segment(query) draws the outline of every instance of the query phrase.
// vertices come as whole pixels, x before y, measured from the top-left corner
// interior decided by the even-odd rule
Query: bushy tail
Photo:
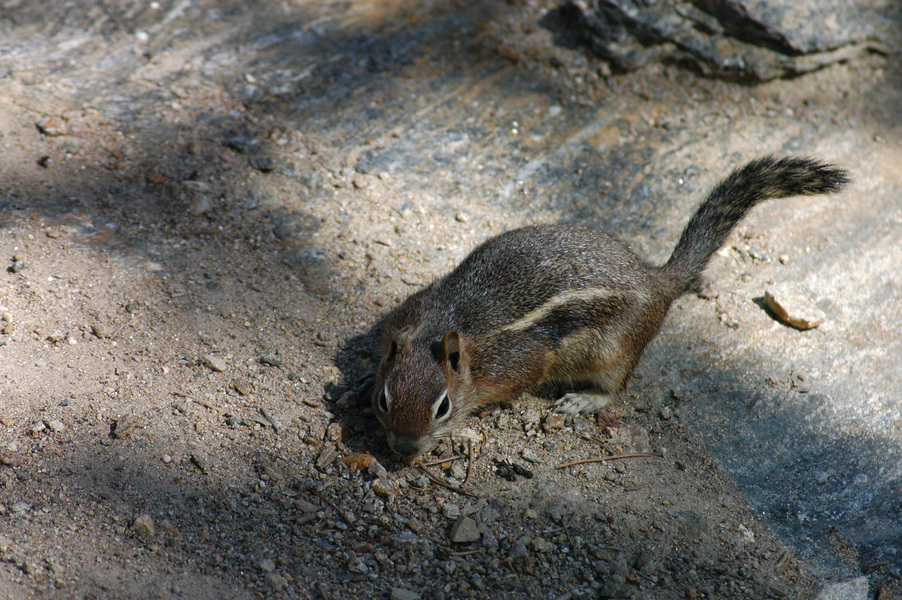
[[[781,158],[766,156],[755,160],[736,170],[716,186],[688,223],[671,257],[661,270],[671,278],[677,286],[676,293],[684,293],[697,281],[712,255],[721,247],[736,224],[756,205],[766,200],[799,195],[811,195],[838,192],[850,181],[845,170],[808,158],[789,157]]]

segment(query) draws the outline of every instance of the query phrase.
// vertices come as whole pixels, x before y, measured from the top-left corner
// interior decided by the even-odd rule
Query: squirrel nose
[[[419,440],[403,436],[393,435],[389,437],[389,443],[393,450],[402,456],[406,463],[410,464],[413,460],[421,451]]]

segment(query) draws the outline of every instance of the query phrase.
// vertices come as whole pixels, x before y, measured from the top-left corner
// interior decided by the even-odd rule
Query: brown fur
[[[388,316],[380,343],[382,357],[376,378],[372,406],[387,431],[389,443],[400,455],[410,458],[430,450],[477,408],[518,396],[522,392],[551,383],[591,389],[587,402],[578,406],[592,410],[602,405],[593,399],[622,393],[645,348],[662,325],[671,303],[690,288],[731,230],[754,205],[771,198],[841,190],[847,180],[844,171],[809,159],[765,157],[747,164],[721,182],[694,214],[667,264],[660,268],[646,267],[625,245],[603,233],[585,228],[554,225],[524,227],[498,236],[477,247],[453,272],[407,299]]]

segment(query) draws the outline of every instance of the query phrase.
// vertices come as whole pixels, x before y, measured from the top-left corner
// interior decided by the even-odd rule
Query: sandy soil
[[[448,459],[433,470],[471,492],[460,494],[393,460],[365,398],[379,319],[404,297],[454,265],[479,240],[526,221],[584,214],[586,205],[518,181],[518,176],[560,178],[547,165],[530,170],[530,159],[559,144],[569,127],[585,126],[590,104],[684,107],[594,130],[592,143],[628,144],[639,128],[674,132],[684,119],[707,118],[692,100],[703,96],[725,120],[773,110],[836,79],[860,95],[889,68],[882,57],[758,89],[756,107],[742,87],[698,78],[673,66],[617,77],[580,51],[554,43],[554,31],[538,25],[551,4],[310,3],[172,2],[56,7],[53,2],[7,3],[0,65],[0,416],[0,595],[7,598],[597,598],[803,598],[815,595],[825,571],[773,533],[681,417],[681,388],[668,377],[680,369],[662,346],[652,352],[624,405],[595,419],[555,417],[546,398],[523,397],[473,420],[466,434],[476,448],[470,474],[465,442],[447,442],[435,453]],[[673,222],[649,235],[647,209],[610,216],[619,233],[653,261],[665,256],[692,202],[733,164],[698,163],[685,206],[660,207]],[[709,346],[726,319],[757,319],[755,305],[737,306],[725,295],[683,299],[675,311],[699,310],[710,322],[689,345]],[[714,265],[718,280],[739,281],[754,265],[747,248],[783,248],[745,227],[734,243],[746,260]],[[835,577],[858,576],[863,568],[855,546],[839,530],[829,538]],[[879,564],[869,572],[872,592],[899,598],[899,580]],[[567,460],[648,450],[660,456],[559,468]],[[414,160],[403,145],[442,136],[442,149]],[[579,163],[562,160],[553,167],[579,177]],[[399,147],[395,164],[381,148]],[[520,128],[519,142],[500,139]],[[672,320],[665,341],[679,337]]]

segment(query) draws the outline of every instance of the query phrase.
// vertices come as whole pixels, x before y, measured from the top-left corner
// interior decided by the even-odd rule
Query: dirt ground
[[[899,218],[898,57],[877,55],[795,79],[751,87],[700,78],[673,64],[619,76],[560,36],[548,3],[163,1],[157,2],[5,2],[0,25],[0,406],[0,597],[23,598],[809,598],[830,581],[867,575],[871,597],[902,598],[902,582],[891,561],[869,559],[849,533],[834,528],[802,552],[739,489],[686,415],[709,366],[706,396],[737,388],[747,374],[743,354],[718,351],[755,329],[785,335],[760,308],[734,294],[780,276],[763,254],[803,253],[807,233],[838,230],[845,214],[823,217],[821,200],[800,203],[812,220],[785,225],[786,206],[742,227],[711,271],[712,288],[681,300],[641,368],[625,404],[597,418],[562,418],[550,412],[548,398],[523,397],[472,420],[462,439],[441,445],[434,471],[460,493],[393,459],[364,396],[380,318],[411,293],[454,266],[479,240],[529,221],[580,221],[610,229],[652,262],[665,259],[694,203],[741,158],[765,152],[791,151],[839,160],[858,174],[890,228],[867,234],[890,240]],[[559,468],[566,461],[632,451],[652,451],[658,456]],[[762,389],[800,383],[781,370],[764,377],[756,366]],[[617,148],[598,177],[591,148]],[[660,189],[634,185],[640,173],[654,173]],[[882,149],[876,154],[861,153],[861,139]],[[624,199],[598,209],[598,197]],[[897,331],[890,318],[879,336]]]

